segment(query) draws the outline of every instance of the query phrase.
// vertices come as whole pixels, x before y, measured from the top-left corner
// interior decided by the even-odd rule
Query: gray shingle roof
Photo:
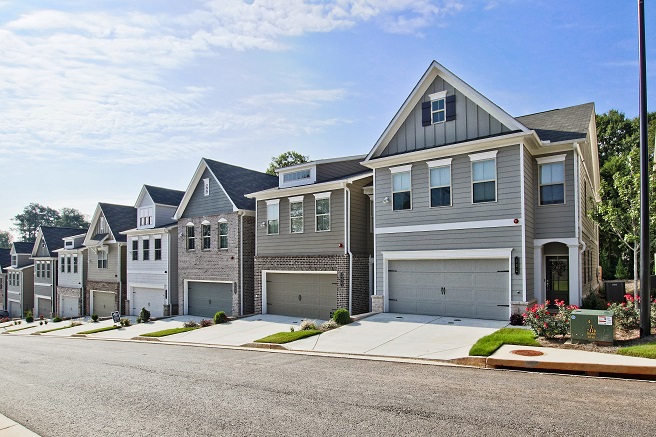
[[[43,237],[46,243],[51,257],[56,257],[54,250],[60,249],[64,247],[64,243],[63,238],[86,233],[87,229],[61,227],[52,227],[42,226],[41,229]]]
[[[126,236],[119,233],[133,228],[137,222],[137,210],[132,206],[120,205],[105,203],[98,203],[116,240],[120,242],[126,242],[127,240]]]
[[[541,140],[554,142],[580,139],[586,137],[587,131],[591,118],[594,114],[594,103],[586,103],[584,104],[532,114],[517,117],[515,119],[530,129],[535,130]]]
[[[2,273],[2,269],[3,269],[11,265],[11,258],[10,249],[0,248],[0,273]]]
[[[144,185],[154,203],[159,204],[173,206],[178,207],[185,193],[184,191],[176,190],[153,186],[148,185]]]
[[[34,242],[14,242],[13,245],[15,249],[15,252],[19,254],[31,254],[34,246]]]
[[[207,165],[223,187],[227,194],[238,209],[251,210],[255,210],[255,200],[246,198],[245,194],[273,188],[278,186],[279,179],[278,177],[259,172],[204,158],[203,158]]]

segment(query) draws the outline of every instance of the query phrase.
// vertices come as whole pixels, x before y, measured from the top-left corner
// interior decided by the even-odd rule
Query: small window
[[[60,258],[59,263],[60,261],[60,269],[61,273],[64,273],[65,271],[65,257],[63,254]]]
[[[193,225],[188,225],[187,224],[186,229],[187,250],[195,250],[195,229]]]
[[[51,262],[49,261],[48,260],[45,264],[45,270],[46,278],[51,278]]]
[[[267,235],[274,235],[279,234],[279,200],[274,201],[267,201]]]
[[[316,228],[316,232],[330,231],[330,197],[328,192],[328,195],[319,195],[315,195],[315,206]]]
[[[17,255],[12,255],[11,259],[12,267],[17,267]]]
[[[472,178],[473,202],[476,203],[496,201],[496,158],[472,162]]]
[[[411,209],[411,171],[403,171],[403,172],[392,173],[392,196],[393,210],[397,211],[400,210],[407,210]]]
[[[70,254],[66,256],[67,269],[67,273],[71,273],[71,256]]]
[[[222,249],[227,249],[228,247],[228,223],[219,223],[218,227],[219,229],[219,248]]]
[[[139,220],[139,226],[145,226],[150,225],[152,224],[153,208],[151,207],[142,207],[144,208],[139,208],[138,212]]]
[[[78,273],[78,258],[77,254],[75,254],[72,256],[73,264],[73,273]]]
[[[564,162],[557,162],[553,163],[547,163],[540,165],[540,205],[563,204],[565,200],[564,193]]]
[[[440,99],[434,100],[431,101],[431,122],[432,124],[444,122],[446,118],[445,113],[445,97]]]
[[[161,260],[162,258],[162,242],[161,238],[156,238],[154,241],[154,254],[155,260]]]
[[[441,166],[430,169],[430,197],[431,207],[450,206],[451,204],[451,166]]]
[[[107,251],[101,250],[98,251],[98,256],[97,263],[98,269],[107,269]]]
[[[142,240],[142,258],[144,261],[149,260],[150,245],[150,241],[149,239],[146,239]]]
[[[291,182],[299,180],[308,179],[311,177],[311,170],[309,169],[304,169],[306,170],[301,170],[293,172],[285,173],[283,175],[283,181],[284,183]]]
[[[138,259],[138,240],[133,240],[132,243],[132,259],[133,261],[137,261]]]
[[[210,192],[210,180],[209,178],[205,178],[204,180],[203,178],[204,186],[204,196],[209,196]]]
[[[290,229],[291,233],[304,233],[303,201],[302,198],[294,200],[290,199]]]
[[[202,240],[202,250],[206,250],[210,249],[211,243],[211,225],[209,224],[202,224],[201,226]]]
[[[35,268],[34,273],[35,271],[35,277],[39,278],[40,276],[40,261],[36,261],[35,264]]]

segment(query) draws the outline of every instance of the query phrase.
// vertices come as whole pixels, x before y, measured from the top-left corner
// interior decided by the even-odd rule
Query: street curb
[[[159,338],[155,337],[149,337],[135,336],[137,337],[133,337],[129,340],[140,341],[144,341],[159,342],[160,340]]]
[[[22,425],[12,420],[0,413],[0,437],[39,437],[39,435],[28,429]]]
[[[590,376],[598,376],[602,374],[610,376],[636,376],[651,379],[656,379],[656,366],[632,366],[628,365],[587,363],[557,362],[547,362],[535,360],[498,358],[488,357],[486,360],[486,367],[493,368],[510,368],[526,370],[556,371],[565,372],[574,372],[583,373]]]
[[[240,346],[240,347],[245,348],[267,349],[282,350],[288,351],[288,349],[282,345],[281,344],[269,343],[256,343],[252,342],[254,343],[248,343]]]

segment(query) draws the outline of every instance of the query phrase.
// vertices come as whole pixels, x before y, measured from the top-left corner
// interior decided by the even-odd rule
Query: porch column
[[[569,251],[569,304],[581,306],[581,292],[580,294],[581,286],[581,278],[579,273],[580,259],[579,244],[572,245],[568,245]]]
[[[536,246],[534,248],[534,296],[540,304],[544,303],[545,299],[543,283],[543,266],[542,262],[543,258],[543,245]]]

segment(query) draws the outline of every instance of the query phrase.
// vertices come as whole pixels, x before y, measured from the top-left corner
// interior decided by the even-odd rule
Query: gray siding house
[[[131,315],[138,316],[142,308],[147,309],[154,318],[178,314],[178,234],[178,227],[173,218],[185,192],[147,185],[143,185],[134,207],[137,212],[137,220],[135,228],[122,232],[127,238],[128,245],[127,268],[127,293]]]
[[[593,203],[598,201],[599,174],[594,107],[592,103],[514,118],[438,63],[433,62],[362,163],[374,171],[375,292],[372,309],[379,311],[504,320],[533,302],[561,299],[571,304],[579,304],[586,293],[598,287],[598,227],[586,216]]]
[[[6,291],[7,287],[7,275],[4,268],[11,266],[11,258],[10,249],[6,248],[0,248],[0,309],[7,310],[7,295]]]
[[[34,244],[30,242],[13,242],[10,251],[11,258],[10,266],[5,269],[7,277],[7,308],[12,318],[22,318],[27,310],[33,311],[34,305],[34,279],[33,270],[34,266],[31,258],[31,254]]]
[[[58,263],[57,286],[57,310],[60,317],[76,318],[84,315],[85,311],[84,292],[86,281],[88,268],[86,255],[86,248],[82,245],[87,233],[82,233],[63,238],[63,247],[54,251],[58,254],[59,259]]]
[[[231,315],[253,314],[254,308],[253,263],[255,240],[255,201],[243,196],[247,193],[268,189],[277,186],[278,177],[203,158],[194,175],[173,218],[178,221],[178,313],[211,317],[219,310]]]
[[[133,206],[118,205],[106,203],[99,203],[93,216],[89,230],[86,235],[83,245],[86,249],[88,265],[87,279],[83,298],[85,303],[85,314],[96,314],[100,316],[110,316],[113,311],[118,311],[122,314],[129,314],[129,305],[127,295],[127,268],[126,264],[127,244],[126,236],[120,233],[133,227],[137,220],[137,211]]]
[[[78,234],[85,233],[88,229],[51,227],[42,226],[37,229],[37,236],[32,251],[32,258],[34,261],[34,313],[35,317],[42,317],[49,318],[59,313],[56,294],[57,288],[58,264],[58,255],[56,251],[64,247],[64,238]]]
[[[369,220],[372,189],[372,171],[362,166],[364,155],[316,161],[278,169],[279,178],[277,187],[247,195],[257,201],[256,223],[255,290],[255,312],[328,320],[337,308],[346,308],[354,314],[368,312],[370,307],[370,261],[373,262],[373,235]]]

